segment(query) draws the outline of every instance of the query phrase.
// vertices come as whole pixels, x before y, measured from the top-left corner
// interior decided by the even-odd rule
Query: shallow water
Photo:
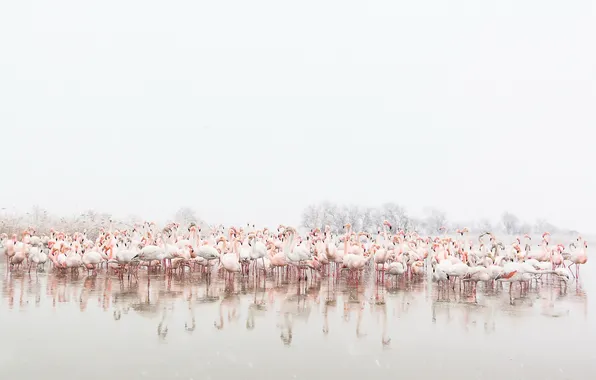
[[[589,265],[582,267],[582,284],[570,283],[567,290],[547,281],[521,297],[517,286],[511,301],[506,284],[504,290],[485,290],[479,285],[476,299],[470,294],[452,290],[439,292],[438,285],[421,282],[410,284],[400,280],[385,287],[369,280],[357,286],[331,280],[284,284],[271,278],[255,287],[253,280],[238,281],[232,286],[215,277],[209,283],[195,275],[168,279],[162,275],[152,275],[149,287],[146,273],[139,273],[139,282],[123,280],[101,273],[96,277],[60,275],[51,272],[38,274],[8,273],[3,263],[0,308],[0,379],[223,379],[232,377],[246,379],[317,379],[335,375],[345,379],[430,378],[453,379],[590,379],[596,371],[596,330],[593,305],[587,297],[595,288]]]

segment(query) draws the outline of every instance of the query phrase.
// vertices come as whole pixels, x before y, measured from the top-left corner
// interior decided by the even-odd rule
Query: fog
[[[515,1],[439,1],[401,2],[305,1],[298,3],[267,1],[195,2],[115,1],[89,2],[55,0],[0,3],[0,115],[3,173],[0,189],[0,208],[22,212],[36,203],[53,213],[72,214],[91,208],[121,216],[132,214],[154,219],[166,219],[181,206],[190,206],[209,223],[299,223],[301,211],[309,204],[324,201],[375,206],[394,201],[416,214],[430,206],[442,209],[454,220],[495,219],[508,210],[525,220],[546,219],[555,224],[582,231],[595,231],[596,189],[592,127],[596,121],[594,92],[596,31],[593,2]]]

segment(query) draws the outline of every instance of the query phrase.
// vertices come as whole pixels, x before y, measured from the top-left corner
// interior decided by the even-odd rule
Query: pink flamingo
[[[558,245],[552,249],[551,254],[551,258],[552,268],[553,270],[558,267],[564,264],[564,260],[562,254],[563,249],[564,251],[564,245],[560,244]]]
[[[577,253],[572,253],[569,259],[572,262],[569,266],[570,269],[571,265],[575,265],[576,267],[576,271],[575,275],[576,279],[579,279],[579,265],[581,265],[586,264],[588,260],[587,253],[587,249],[588,245],[586,240],[585,242],[581,237],[577,239],[579,240],[578,241],[583,241],[583,243],[583,247],[581,247]]]
[[[234,277],[236,273],[240,273],[242,269],[240,262],[239,253],[237,249],[233,249],[234,252],[230,253],[226,253],[222,255],[220,261],[220,265],[225,269],[228,274],[230,282],[233,282]],[[239,239],[235,238],[234,241],[234,245],[236,245]]]

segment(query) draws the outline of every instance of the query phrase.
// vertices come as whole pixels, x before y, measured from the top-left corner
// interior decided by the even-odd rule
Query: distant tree
[[[321,227],[329,226],[334,233],[338,231],[336,224],[336,220],[337,206],[329,202],[323,202],[319,207],[320,219]]]
[[[377,232],[378,225],[376,223],[376,219],[377,219],[375,215],[376,211],[374,208],[366,208],[361,211],[361,222],[362,230],[371,233]]]
[[[404,224],[404,230],[410,232],[418,232],[422,231],[423,224],[421,220],[417,218],[409,217],[408,218]]]
[[[371,229],[374,233],[380,229],[382,230],[384,220],[384,216],[382,214],[381,210],[377,208],[373,208],[375,209],[371,209],[370,215],[371,223]]]
[[[303,210],[302,217],[301,225],[306,228],[311,229],[318,227],[320,227],[319,214],[319,208],[315,205],[309,205]]]
[[[325,202],[319,205],[310,205],[303,210],[301,217],[301,223],[303,227],[310,229],[316,227],[322,227],[329,225],[334,233],[342,232],[345,224],[350,223],[355,231],[360,231],[377,232],[382,225],[385,219],[396,229],[402,229],[410,231],[419,230],[423,225],[423,221],[409,217],[405,208],[395,203],[385,203],[379,208],[362,208],[355,205],[349,205],[339,206],[335,203]]]
[[[190,224],[190,223],[194,223],[196,224],[200,221],[198,217],[196,215],[195,211],[189,207],[182,207],[175,213],[174,217],[174,221],[181,224],[181,225],[186,226]]]
[[[354,205],[350,205],[345,208],[345,214],[346,212],[348,222],[353,226],[354,230],[361,231],[363,231],[362,215],[362,211],[358,206]]]
[[[431,208],[427,210],[427,215],[425,219],[425,223],[428,229],[427,233],[431,234],[435,234],[439,233],[441,227],[443,227],[447,224],[447,220],[446,213],[442,211],[435,208]]]
[[[533,230],[532,226],[528,223],[525,222],[519,226],[519,229],[518,233],[523,234],[531,234]]]
[[[395,203],[385,203],[382,207],[380,212],[383,219],[388,221],[394,228],[403,230],[407,228],[410,223],[409,217],[405,209],[401,206]]]
[[[34,224],[35,228],[37,228],[46,222],[48,214],[46,210],[37,205],[35,205],[32,209],[31,213],[33,226]]]
[[[99,214],[93,210],[88,210],[84,212],[81,215],[84,219],[85,220],[90,222],[93,223],[99,220]]]
[[[489,219],[482,219],[476,223],[476,229],[481,233],[487,232],[491,232],[495,229],[493,225]]]
[[[334,213],[334,230],[338,232],[342,230],[344,225],[348,223],[349,223],[349,218],[348,211],[347,207],[340,207],[336,205],[334,205],[333,210],[334,210],[333,215]]]
[[[40,207],[36,206],[28,212],[22,214],[16,213],[10,213],[0,208],[0,233],[5,233],[10,234],[15,233],[19,234],[25,229],[31,227],[35,228],[36,234],[43,235],[49,234],[51,228],[57,231],[61,231],[70,234],[77,232],[85,232],[88,238],[92,240],[96,239],[102,229],[107,231],[111,226],[112,230],[118,229],[131,228],[138,221],[137,217],[132,216],[122,219],[116,219],[111,214],[88,210],[80,214],[60,217],[61,216],[50,215],[47,211]],[[186,211],[177,213],[177,217],[183,222],[190,220],[195,220],[198,224],[207,229],[207,225],[198,218],[191,209],[187,208],[190,212]]]
[[[384,204],[379,207],[371,207],[365,208],[354,205],[340,205],[327,201],[322,203],[310,205],[303,210],[301,217],[302,226],[309,229],[317,227],[322,228],[328,225],[334,233],[343,233],[343,226],[347,223],[351,223],[355,231],[363,231],[375,233],[382,227],[384,219],[390,222],[395,231],[402,229],[408,231],[415,231],[432,235],[440,234],[440,227],[455,226],[459,228],[468,227],[473,233],[492,232],[502,231],[508,234],[515,234],[535,232],[541,233],[547,231],[552,233],[566,231],[555,226],[543,219],[539,219],[533,226],[523,222],[515,215],[509,212],[503,213],[499,221],[494,223],[485,218],[477,221],[469,221],[458,223],[450,223],[445,212],[435,208],[426,208],[424,218],[417,218],[410,216],[405,208],[396,203],[390,202]]]
[[[516,234],[519,233],[519,218],[513,214],[509,212],[504,212],[501,218],[501,222],[503,227],[504,232],[510,235]]]
[[[544,218],[540,218],[535,222],[534,227],[534,232],[538,234],[541,234],[545,232],[555,233],[559,231],[558,230],[557,227],[550,223],[545,219]]]
[[[417,219],[417,231],[421,233],[428,234],[429,234],[430,228],[428,225],[428,222],[426,218],[419,218],[421,219]]]

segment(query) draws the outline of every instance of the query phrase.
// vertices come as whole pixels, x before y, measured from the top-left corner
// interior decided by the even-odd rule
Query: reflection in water
[[[406,378],[419,375],[434,376],[457,373],[453,378],[497,377],[576,378],[595,370],[590,343],[596,336],[590,322],[587,289],[592,289],[588,277],[583,287],[571,282],[568,289],[545,281],[535,284],[532,289],[509,296],[508,286],[480,287],[476,295],[466,287],[461,291],[420,282],[388,281],[386,287],[371,280],[351,285],[325,278],[292,284],[269,278],[256,284],[252,279],[240,278],[233,284],[213,276],[208,283],[190,276],[176,277],[152,276],[151,282],[122,280],[102,274],[88,277],[50,273],[7,273],[2,280],[0,371],[3,378],[72,377],[79,373],[88,378],[101,378],[116,372],[126,378],[204,378],[221,378],[241,375],[246,378],[296,378],[315,377],[326,368],[336,368],[343,377],[356,378],[366,371],[368,376],[383,378],[400,373]],[[61,359],[64,353],[76,363],[74,370]],[[560,356],[552,347],[563,347],[568,355]],[[85,354],[80,342],[98,355]],[[110,364],[91,372],[102,361]],[[56,348],[47,350],[48,341]],[[543,360],[554,355],[558,360]]]
[[[239,319],[239,314],[237,309],[240,302],[240,298],[237,294],[233,293],[224,293],[223,298],[219,303],[219,320],[214,322],[215,327],[220,330],[224,328],[224,315],[226,315],[227,322],[231,324]]]

